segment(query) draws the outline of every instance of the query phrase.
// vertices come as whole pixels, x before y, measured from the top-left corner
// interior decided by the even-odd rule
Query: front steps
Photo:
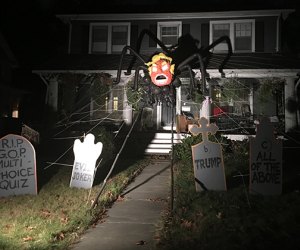
[[[167,132],[156,132],[154,135],[153,139],[149,142],[144,151],[145,155],[164,155],[169,154],[172,149],[172,135],[171,131]],[[180,143],[181,143],[182,138],[183,139],[188,135],[182,134],[173,133],[173,141],[174,145]]]

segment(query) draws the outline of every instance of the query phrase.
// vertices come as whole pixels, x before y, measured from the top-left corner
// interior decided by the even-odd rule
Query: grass
[[[112,202],[116,200],[127,185],[139,172],[146,164],[147,160],[141,160],[129,167],[121,166],[124,170],[109,179],[104,191],[99,200],[95,209],[91,210],[91,206],[100,189],[99,185],[94,186],[91,190],[72,188],[69,187],[72,167],[63,167],[52,177],[48,183],[44,185],[36,196],[28,195],[0,198],[0,212],[1,216],[0,225],[0,249],[10,250],[11,249],[36,249],[40,250],[47,249],[66,249],[78,239],[79,235],[83,233],[86,229],[97,222],[105,212],[107,208]],[[124,160],[121,165],[125,165]]]
[[[300,240],[298,236],[300,229],[300,210],[299,173],[296,168],[289,168],[294,157],[286,157],[291,160],[284,167],[283,185],[287,187],[281,196],[271,196],[249,195],[247,177],[243,180],[235,174],[248,174],[248,154],[247,143],[234,143],[224,149],[224,163],[228,190],[224,192],[209,191],[197,193],[195,187],[190,145],[195,143],[202,138],[188,137],[184,143],[175,146],[176,163],[175,167],[175,191],[174,210],[166,212],[157,231],[157,248],[161,250],[180,250],[243,249],[247,250],[270,249],[281,249],[292,250],[300,248]],[[108,182],[104,192],[94,210],[89,210],[100,188],[98,183],[90,190],[68,188],[72,169],[68,167],[61,167],[53,177],[42,186],[37,196],[28,195],[12,197],[0,198],[0,249],[36,249],[40,250],[55,249],[68,249],[79,237],[85,230],[101,220],[107,209],[119,196],[129,182],[141,171],[148,161],[127,162],[123,159],[117,168],[118,170]]]
[[[300,201],[299,184],[294,185],[278,196],[249,195],[248,190],[247,175],[244,179],[245,185],[241,177],[233,177],[237,173],[247,174],[248,168],[248,155],[245,142],[232,144],[230,149],[225,149],[224,158],[225,171],[228,190],[220,192],[214,191],[205,191],[197,193],[195,189],[194,176],[191,157],[185,149],[187,145],[178,145],[176,155],[181,159],[175,163],[175,193],[174,210],[167,213],[157,233],[157,247],[161,250],[179,250],[187,249],[191,250],[240,249],[246,250],[267,249],[300,249],[300,240],[298,236],[300,231]],[[285,173],[283,183],[287,184],[296,178]],[[190,138],[186,143],[190,143]]]

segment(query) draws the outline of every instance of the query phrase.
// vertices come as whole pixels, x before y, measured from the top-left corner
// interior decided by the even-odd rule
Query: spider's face
[[[172,58],[167,56],[163,53],[160,53],[153,56],[151,61],[145,64],[148,66],[148,70],[151,78],[152,83],[159,87],[164,86],[171,84],[173,75],[174,73],[174,69],[175,65],[173,63],[171,66]]]
[[[150,72],[151,80],[155,85],[160,87],[163,86],[169,85],[172,81],[171,65],[170,62],[165,60],[161,59],[151,65]]]

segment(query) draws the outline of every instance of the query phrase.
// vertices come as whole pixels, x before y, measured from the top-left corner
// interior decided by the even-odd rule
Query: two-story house
[[[211,48],[205,59],[205,64],[207,75],[207,85],[210,90],[211,106],[210,113],[211,117],[223,115],[238,126],[240,121],[238,117],[249,116],[253,117],[266,116],[271,117],[275,120],[282,120],[287,132],[299,124],[299,116],[288,108],[287,101],[295,98],[299,81],[300,59],[293,55],[286,55],[286,46],[283,35],[284,24],[289,15],[296,10],[290,9],[272,9],[270,10],[257,10],[205,12],[169,13],[119,13],[59,15],[69,28],[69,37],[66,54],[60,56],[35,68],[32,73],[38,74],[48,86],[47,102],[56,110],[63,111],[69,115],[73,112],[85,112],[91,119],[102,112],[102,116],[111,119],[122,119],[131,122],[132,118],[132,107],[128,101],[128,90],[126,86],[133,83],[137,64],[133,65],[133,69],[129,75],[127,69],[133,54],[127,51],[122,66],[121,79],[119,84],[115,86],[111,83],[117,76],[122,51],[125,46],[130,46],[146,60],[151,60],[151,55],[162,50],[158,43],[148,35],[144,36],[139,45],[139,34],[147,29],[168,47],[178,44],[179,38],[188,37],[193,41],[190,46],[199,49],[198,54],[220,37],[225,36],[230,38],[232,49],[232,54],[220,72],[219,68],[228,52],[228,46],[224,41]],[[189,99],[190,83],[189,75],[184,74],[179,76],[182,85],[176,89],[176,115],[188,112],[197,118],[202,107],[202,103],[194,99]],[[151,114],[156,128],[170,124],[170,109],[159,103],[154,106]],[[196,63],[192,66],[194,78],[199,80],[202,76],[199,67]],[[190,56],[188,47],[180,51],[182,58]],[[102,82],[102,91],[95,87],[96,80]]]

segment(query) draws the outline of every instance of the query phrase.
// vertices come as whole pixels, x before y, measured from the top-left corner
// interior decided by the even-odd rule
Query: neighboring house
[[[18,67],[18,63],[5,38],[0,31],[0,117],[4,116],[11,117],[16,117],[18,109],[17,108],[19,105],[21,95],[22,96],[23,92],[12,87],[11,84],[13,76],[13,71]]]
[[[93,93],[88,95],[95,75],[116,78],[122,50],[126,45],[136,49],[139,33],[147,28],[168,46],[177,44],[179,38],[188,35],[198,42],[197,47],[206,47],[221,36],[226,35],[231,39],[233,54],[220,73],[219,69],[220,63],[226,54],[227,48],[223,42],[211,50],[211,55],[205,60],[208,76],[208,83],[211,88],[212,107],[210,115],[219,115],[220,111],[233,115],[227,119],[249,116],[253,118],[263,115],[283,120],[286,132],[299,124],[299,117],[287,109],[285,104],[288,98],[295,96],[295,87],[299,78],[300,66],[300,59],[296,57],[287,55],[282,35],[284,20],[295,10],[289,9],[281,10],[259,10],[212,12],[169,13],[101,14],[58,15],[69,27],[69,37],[68,48],[65,55],[60,56],[35,68],[32,73],[38,74],[48,86],[48,97],[47,102],[56,110],[66,112],[66,103],[61,100],[72,88],[77,93],[70,105],[76,106],[76,110],[88,111],[93,118],[98,108],[107,114],[114,110],[119,112],[119,116],[109,117],[114,119],[118,117],[131,122],[131,110],[127,100],[125,88],[129,81],[133,81],[135,64],[131,75],[125,74],[130,62],[131,55],[126,55],[122,69],[121,82],[103,97],[100,103],[95,102],[96,97]],[[183,85],[177,90],[176,115],[186,111],[197,117],[202,104],[188,100],[186,95],[189,84],[189,76],[180,76]],[[168,108],[157,104],[153,111],[153,117],[158,129],[163,124],[170,124],[170,112]],[[156,43],[146,35],[141,43],[140,54],[149,59],[152,54],[162,50]],[[66,86],[65,76],[78,75],[77,81],[71,81],[70,86]],[[199,68],[193,67],[196,78],[202,77]],[[268,89],[273,92],[263,98],[260,94]],[[86,98],[83,103],[78,103],[75,98],[82,100]],[[264,91],[259,86],[266,82]],[[75,111],[69,107],[67,113]]]
[[[22,135],[34,143],[39,143],[39,133],[34,130],[30,127],[24,124],[24,120],[19,118],[24,118],[24,114],[29,107],[25,106],[25,100],[32,97],[31,92],[25,89],[14,86],[14,78],[16,71],[20,66],[3,34],[0,31],[0,138],[10,133]]]
[[[19,121],[14,118],[18,118],[19,106],[21,100],[25,92],[11,86],[13,75],[13,71],[19,66],[17,61],[6,40],[2,33],[0,31],[0,138],[10,132],[21,133],[21,125]]]

